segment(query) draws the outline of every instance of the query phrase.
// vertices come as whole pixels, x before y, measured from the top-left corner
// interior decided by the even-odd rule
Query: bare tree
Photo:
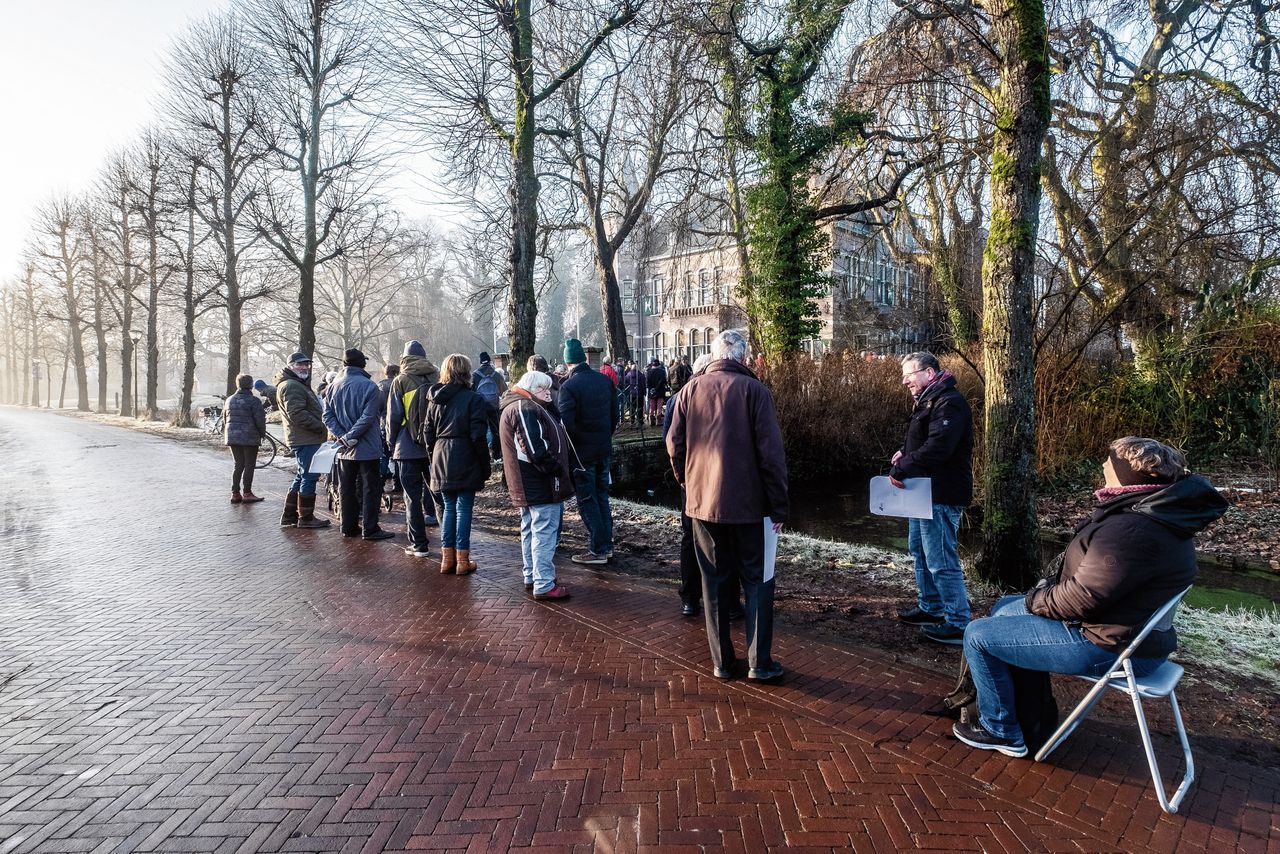
[[[145,253],[141,265],[143,292],[138,299],[139,307],[145,314],[146,369],[145,416],[149,421],[159,419],[158,398],[160,342],[159,313],[162,293],[173,273],[173,269],[162,256],[162,241],[166,240],[165,230],[169,227],[169,214],[163,192],[172,164],[172,144],[157,131],[151,130],[143,134],[133,155],[136,159],[135,179],[131,187],[134,208],[139,220],[139,236],[144,243]]]
[[[113,271],[110,275],[112,286],[106,289],[104,294],[115,317],[115,324],[120,334],[120,365],[121,377],[119,415],[134,416],[133,403],[136,378],[133,374],[134,358],[134,314],[136,303],[136,290],[141,278],[135,247],[138,226],[132,191],[137,181],[134,161],[122,151],[111,155],[95,190],[102,213],[103,247]]]
[[[537,329],[535,266],[538,253],[539,191],[536,146],[540,134],[564,135],[565,129],[544,125],[539,118],[541,108],[570,80],[577,76],[611,34],[631,24],[641,7],[636,0],[626,0],[605,14],[590,0],[538,5],[536,13],[532,0],[456,0],[429,6],[408,0],[395,0],[391,15],[394,20],[393,49],[388,52],[396,73],[410,86],[399,109],[406,121],[436,138],[447,153],[456,184],[464,193],[474,193],[476,186],[492,179],[494,160],[504,151],[510,222],[509,278],[506,299],[508,340],[517,367],[533,354]],[[549,70],[545,61],[547,34],[575,33],[585,27],[588,31],[565,62]]]
[[[316,345],[315,282],[317,268],[342,254],[348,247],[336,239],[335,225],[341,216],[357,215],[369,191],[380,155],[373,139],[375,116],[367,111],[375,81],[371,74],[371,27],[366,6],[356,0],[269,0],[262,8],[246,9],[245,16],[253,21],[253,31],[269,64],[262,115],[266,119],[263,136],[272,170],[256,203],[260,233],[298,273],[298,348],[310,354]]]
[[[77,386],[77,408],[81,411],[89,411],[86,361],[83,343],[85,295],[87,274],[85,268],[85,251],[79,226],[82,217],[81,202],[65,195],[58,195],[46,202],[37,213],[36,228],[32,250],[39,274],[43,276],[45,283],[60,294],[60,306],[50,314],[65,324],[68,344],[68,357],[74,367]]]
[[[221,254],[221,289],[228,320],[226,392],[231,393],[243,362],[243,314],[247,304],[266,295],[265,291],[242,287],[241,262],[259,238],[250,210],[257,184],[256,168],[267,155],[259,112],[260,89],[264,86],[263,60],[253,48],[241,13],[234,12],[195,23],[172,48],[167,66],[169,82],[169,112],[190,139],[190,153],[200,155],[190,161],[200,170],[196,189],[200,198],[187,209],[195,212],[211,232]],[[200,289],[194,286],[183,293],[193,295]]]

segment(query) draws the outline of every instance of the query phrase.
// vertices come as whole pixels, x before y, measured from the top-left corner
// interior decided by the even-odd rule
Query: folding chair
[[[1130,660],[1134,652],[1154,629],[1168,630],[1172,625],[1176,607],[1190,590],[1190,585],[1158,610],[1118,658],[1110,671],[1095,682],[1091,689],[1035,756],[1036,761],[1042,761],[1071,734],[1108,688],[1123,692],[1131,698],[1159,804],[1166,813],[1175,813],[1194,779],[1194,768],[1191,750],[1174,691],[1185,670],[1179,665],[1167,660],[1148,676],[1138,677],[1134,674]],[[1142,704],[1142,699],[1155,699],[1168,697],[1183,751],[1186,768],[1184,778],[1171,798],[1167,798]],[[1092,677],[1080,676],[1087,681],[1094,681]]]

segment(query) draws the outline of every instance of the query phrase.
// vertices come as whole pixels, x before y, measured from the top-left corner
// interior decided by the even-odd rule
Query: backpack
[[[492,406],[496,408],[499,402],[500,394],[494,370],[488,372],[478,371],[475,375],[476,381],[474,390]]]
[[[405,393],[403,398],[406,414],[406,426],[413,441],[420,446],[424,447],[423,434],[429,403],[428,394],[421,393],[424,383]]]
[[[1051,678],[1048,672],[1029,670],[1009,665],[1015,696],[1015,714],[1024,737],[1024,741],[1030,754],[1034,755],[1050,738],[1060,722],[1060,713],[1052,689]],[[977,692],[966,659],[962,653],[957,683],[953,691],[941,700],[945,713],[966,722],[978,722]]]

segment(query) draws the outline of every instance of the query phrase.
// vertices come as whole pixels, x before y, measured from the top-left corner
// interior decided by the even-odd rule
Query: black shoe
[[[1017,758],[1025,757],[1028,752],[1025,743],[999,737],[991,733],[978,722],[967,722],[961,721],[953,725],[953,733],[957,739],[972,747],[987,750],[995,750],[1005,755]]]
[[[940,643],[952,645],[962,645],[964,638],[964,629],[945,622],[939,624],[923,626],[922,631],[923,636],[930,640]]]
[[[748,673],[747,678],[752,681],[763,682],[772,682],[778,680],[784,675],[785,671],[782,665],[778,661],[774,661],[766,668],[751,668]]]
[[[352,532],[342,531],[342,536],[347,538],[351,538],[360,537],[361,535],[360,531],[359,530]]]
[[[686,602],[682,604],[681,614],[685,617],[697,617],[700,611],[698,604],[694,603]]]
[[[917,606],[913,606],[898,612],[898,619],[906,624],[920,626],[936,625],[945,622],[943,615],[934,615],[924,611]]]
[[[369,541],[384,540],[396,537],[394,533],[383,529],[377,529],[372,532],[362,535],[362,539]]]

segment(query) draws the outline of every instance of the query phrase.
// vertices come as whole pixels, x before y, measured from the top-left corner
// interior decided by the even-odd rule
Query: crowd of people
[[[464,576],[475,571],[470,534],[475,497],[500,465],[510,502],[520,513],[521,566],[526,591],[536,600],[564,600],[571,594],[557,578],[554,555],[561,538],[566,500],[575,498],[589,544],[572,562],[600,567],[614,558],[613,522],[609,496],[613,436],[622,422],[659,424],[681,496],[680,600],[683,616],[703,615],[714,677],[775,683],[786,671],[772,655],[776,538],[791,516],[785,450],[775,406],[741,331],[722,332],[695,362],[590,366],[581,342],[570,338],[563,347],[564,370],[551,371],[546,357],[533,355],[515,382],[483,352],[475,366],[465,354],[449,354],[438,370],[417,340],[406,343],[399,365],[388,365],[381,383],[371,379],[363,352],[347,349],[341,370],[312,391],[310,355],[295,352],[269,387],[298,467],[280,519],[282,527],[325,528],[331,522],[314,514],[318,477],[310,462],[326,440],[336,444],[341,534],[372,541],[396,536],[378,525],[385,479],[389,473],[405,500],[409,556],[429,557],[428,528],[440,527],[439,573]],[[952,732],[965,744],[1014,756],[1027,755],[1013,675],[1018,669],[1098,676],[1105,672],[1155,612],[1196,578],[1194,535],[1224,513],[1227,504],[1203,477],[1189,473],[1182,453],[1153,439],[1126,436],[1113,442],[1102,468],[1105,486],[1095,494],[1098,502],[1046,579],[1027,594],[1002,598],[988,616],[973,620],[957,544],[960,520],[972,499],[973,418],[968,402],[933,353],[917,352],[902,358],[902,384],[915,401],[902,446],[887,463],[891,485],[906,489],[909,479],[928,478],[932,515],[907,522],[917,597],[897,615],[931,641],[962,647],[977,697],[975,716],[957,722]],[[267,429],[252,378],[242,374],[226,408],[226,442],[235,457],[232,503],[261,502],[252,492],[253,456]],[[1139,675],[1157,668],[1177,646],[1171,626],[1150,634],[1131,662]],[[735,652],[729,624],[744,619],[745,657]]]

